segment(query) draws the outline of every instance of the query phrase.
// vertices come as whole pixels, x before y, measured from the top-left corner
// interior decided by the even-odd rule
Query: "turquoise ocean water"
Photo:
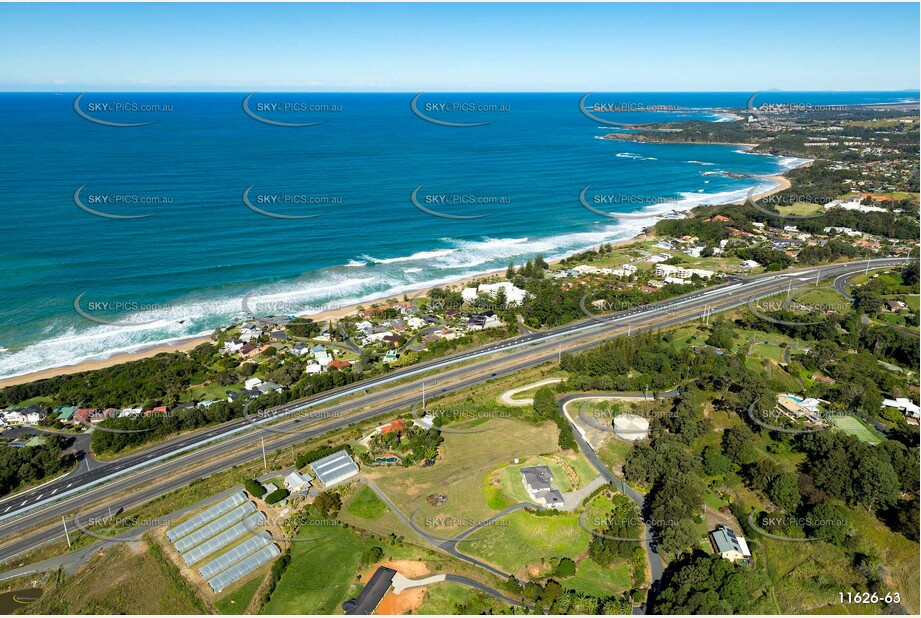
[[[207,333],[250,312],[300,314],[411,290],[495,269],[542,252],[547,259],[634,235],[656,219],[614,220],[594,214],[580,205],[579,192],[590,184],[590,195],[616,195],[618,203],[594,205],[608,212],[664,212],[741,199],[752,186],[771,187],[761,176],[780,173],[803,162],[792,158],[751,154],[736,146],[636,144],[598,139],[618,128],[597,123],[579,112],[580,94],[426,94],[417,99],[417,110],[438,122],[490,123],[473,127],[446,126],[421,119],[409,107],[414,94],[258,94],[246,103],[250,113],[272,122],[310,124],[293,128],[262,122],[245,113],[242,94],[86,94],[76,105],[87,116],[110,123],[147,124],[122,128],[90,121],[74,109],[77,93],[47,94],[0,94],[0,169],[4,198],[0,264],[0,378]],[[652,122],[680,119],[728,121],[716,108],[744,107],[751,93],[592,95],[590,102],[626,104],[632,112],[600,114],[611,121]],[[758,103],[850,104],[899,101],[917,93],[773,93],[759,96]],[[655,105],[669,106],[666,112],[641,111]]]

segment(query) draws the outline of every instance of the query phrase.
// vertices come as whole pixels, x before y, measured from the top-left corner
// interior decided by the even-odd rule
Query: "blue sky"
[[[915,3],[777,4],[362,4],[258,4],[139,5],[86,4],[0,5],[0,90],[280,91],[289,90],[344,91],[705,91],[808,90],[898,90],[919,87],[919,5]]]

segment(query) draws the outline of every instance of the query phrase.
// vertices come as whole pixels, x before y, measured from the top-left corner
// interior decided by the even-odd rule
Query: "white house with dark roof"
[[[521,467],[520,472],[524,486],[529,496],[538,504],[544,507],[559,510],[564,509],[564,500],[562,494],[554,484],[552,472],[548,466]]]

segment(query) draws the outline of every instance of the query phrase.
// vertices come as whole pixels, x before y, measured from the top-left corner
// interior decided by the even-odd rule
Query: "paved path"
[[[568,492],[562,492],[562,496],[564,501],[564,510],[569,511],[575,511],[581,502],[593,492],[604,485],[609,484],[604,476],[598,476],[593,480],[582,488]]]
[[[560,399],[563,414],[574,430],[574,437],[580,448],[589,461],[608,482],[613,484],[623,493],[636,503],[640,510],[644,514],[645,496],[628,485],[605,466],[598,456],[593,447],[586,441],[580,428],[569,415],[566,411],[566,407],[570,402],[585,399],[596,399],[599,395],[568,395]],[[652,579],[649,589],[654,589],[662,577],[664,569],[661,558],[655,548],[654,543],[646,542],[642,544],[646,552]],[[677,394],[677,388],[662,394],[660,396],[673,396]]]
[[[418,579],[409,579],[397,571],[392,580],[393,593],[400,594],[405,590],[429,585],[433,583],[444,582],[446,579],[446,574],[438,574]]]
[[[846,300],[853,301],[853,298],[848,291],[849,285],[847,280],[855,276],[853,273],[839,276],[834,279],[833,284],[834,289],[843,296]]]
[[[486,570],[506,581],[511,575],[489,564],[460,552],[456,549],[456,545],[461,539],[455,538],[448,540],[436,538],[420,527],[394,504],[386,494],[382,491],[370,479],[365,479],[366,483],[385,504],[407,525],[427,543],[459,559]]]
[[[521,407],[528,406],[533,404],[533,398],[525,399],[512,399],[513,396],[519,393],[541,387],[547,385],[562,382],[562,378],[550,378],[544,380],[520,387],[509,390],[500,395],[499,400],[502,404],[515,407]]]
[[[472,527],[460,533],[449,541],[454,545],[464,540],[476,531],[516,511],[527,508],[537,509],[538,510],[543,507],[527,502],[521,502],[506,508],[494,515]]]
[[[444,577],[446,582],[462,584],[476,589],[486,593],[502,601],[515,606],[528,608],[532,610],[532,606],[520,602],[512,599],[506,596],[497,590],[490,587],[480,582],[464,576],[458,575],[448,574]]]

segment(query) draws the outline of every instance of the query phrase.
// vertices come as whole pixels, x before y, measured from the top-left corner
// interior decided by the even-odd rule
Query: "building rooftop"
[[[736,551],[746,558],[751,556],[747,543],[744,538],[736,535],[732,529],[720,523],[715,530],[711,532],[711,537],[718,552],[722,554],[727,552]]]
[[[347,600],[341,607],[346,615],[371,615],[377,607],[390,588],[393,579],[396,574],[395,570],[385,567],[379,567],[372,576],[356,598]]]
[[[521,468],[520,472],[525,481],[530,487],[536,491],[552,489],[552,473],[549,467],[545,466],[537,466],[531,467]]]
[[[340,481],[355,475],[359,472],[358,466],[344,449],[313,462],[311,466],[315,474],[322,484],[327,487]]]

